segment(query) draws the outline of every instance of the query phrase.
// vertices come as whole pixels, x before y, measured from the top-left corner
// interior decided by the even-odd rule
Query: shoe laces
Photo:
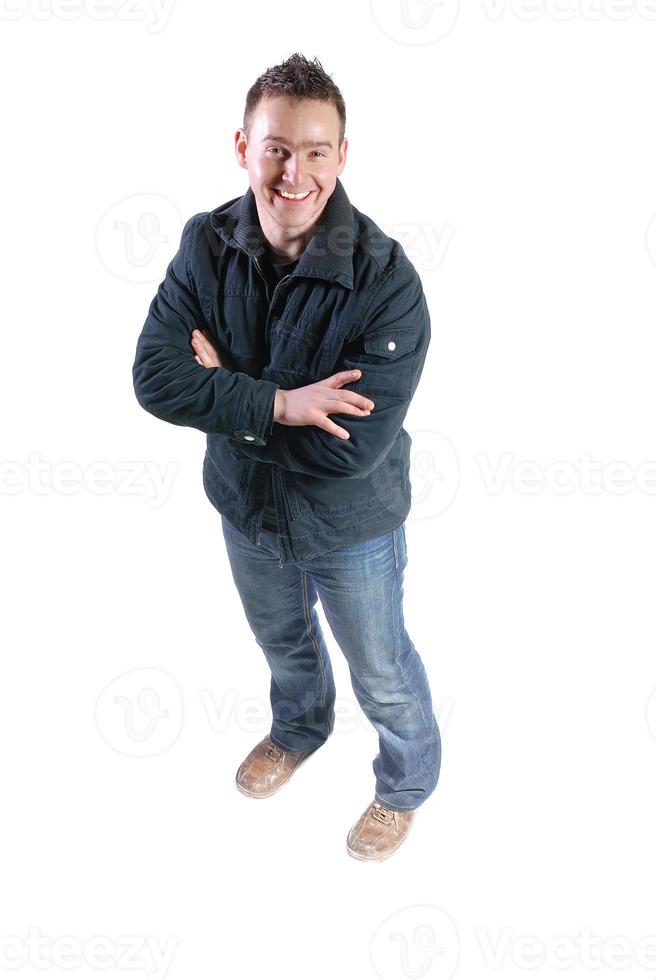
[[[281,759],[284,753],[273,743],[271,741],[265,751],[265,755],[269,758],[275,763],[278,763]]]
[[[372,806],[372,816],[376,819],[385,824],[388,825],[393,821],[394,813],[391,809],[387,808],[376,802]]]

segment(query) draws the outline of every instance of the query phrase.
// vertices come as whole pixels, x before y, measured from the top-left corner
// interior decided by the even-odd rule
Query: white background
[[[656,4],[638,0],[508,0],[348,2],[328,5],[132,0],[0,0],[0,44],[3,90],[2,256],[4,311],[2,372],[3,678],[0,688],[0,740],[3,751],[1,965],[16,977],[299,978],[653,977],[656,973],[653,908],[656,715],[654,647],[654,356]],[[345,835],[372,797],[376,736],[355,703],[343,657],[326,627],[338,688],[338,719],[333,738],[278,796],[254,802],[234,790],[234,772],[250,748],[268,731],[268,669],[242,615],[216,514],[202,488],[203,432],[157,421],[135,402],[131,371],[137,337],[186,218],[244,193],[248,182],[232,148],[247,90],[261,72],[297,51],[319,59],[345,96],[350,149],[342,181],[352,203],[403,243],[422,277],[432,319],[432,344],[405,427],[413,437],[413,509],[407,521],[406,624],[428,672],[444,745],[440,781],[399,852],[381,865],[354,861],[346,854]]]

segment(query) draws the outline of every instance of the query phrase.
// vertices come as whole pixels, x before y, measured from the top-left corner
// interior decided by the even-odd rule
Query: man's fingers
[[[326,417],[325,417],[316,423],[317,427],[322,428],[328,432],[343,439],[351,438],[349,432],[339,426]]]
[[[343,384],[355,381],[359,379],[361,375],[359,368],[354,370],[338,372],[325,380],[325,383],[332,387],[337,387]]]
[[[347,391],[342,392],[339,389],[342,384],[352,382],[359,379],[361,372],[359,370],[339,372],[326,380],[326,383],[331,389],[336,391],[341,399],[340,404],[347,402],[365,411],[367,410],[371,411],[375,407],[374,402],[359,393]]]
[[[325,410],[331,413],[340,413],[361,416],[365,416],[371,414],[371,409],[367,408],[362,408],[358,405],[342,400],[338,399],[330,402],[330,406]],[[372,405],[374,404],[367,401],[367,404]]]
[[[205,335],[209,332],[206,330],[202,332],[196,329],[192,332],[191,339],[192,346],[195,353],[195,358],[199,364],[207,368],[218,367],[223,367],[219,354],[209,338]]]
[[[192,335],[192,343],[194,350],[198,353],[208,353],[208,343],[203,334],[198,331],[194,331]]]
[[[371,411],[375,408],[375,403],[367,397],[354,392],[343,391],[339,391],[335,393],[334,404],[341,406],[348,405],[348,411],[354,414],[361,412]],[[338,410],[331,407],[331,411]],[[331,404],[333,399],[331,395]]]
[[[328,378],[328,384],[332,387],[338,385],[344,385],[351,381],[356,381],[362,373],[358,367],[353,371],[339,371],[330,378]]]
[[[205,348],[202,343],[198,341],[194,343],[194,349],[197,353],[195,355],[195,359],[201,366],[208,367],[212,367],[211,361]]]

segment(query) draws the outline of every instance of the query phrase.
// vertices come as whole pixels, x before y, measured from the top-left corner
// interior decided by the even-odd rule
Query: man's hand
[[[352,391],[340,391],[340,386],[358,380],[361,375],[359,370],[341,371],[318,382],[297,389],[276,391],[274,410],[274,420],[281,424],[294,426],[307,425],[314,425],[342,439],[349,439],[349,432],[327,418],[329,414],[336,413],[363,416],[369,415],[375,404],[364,396]]]
[[[207,368],[219,367],[223,368],[224,366],[216,349],[213,345],[209,338],[209,332],[206,330],[201,331],[196,329],[192,332],[191,339],[192,346],[195,353],[195,359],[198,364]]]

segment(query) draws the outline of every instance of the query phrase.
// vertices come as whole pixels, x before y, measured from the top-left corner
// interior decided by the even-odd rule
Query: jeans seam
[[[397,611],[401,601],[399,596],[396,601],[392,603],[392,611],[394,622],[394,631],[396,639],[397,647],[395,651],[395,662],[400,671],[407,689],[415,700],[420,715],[425,726],[427,725],[427,720],[421,700],[404,669],[400,661],[402,638],[400,632],[400,622],[397,616]],[[400,591],[400,576],[401,572],[397,566],[396,573],[396,585],[397,591]],[[406,632],[404,627],[403,634]]]
[[[424,753],[421,753],[421,759],[422,763],[430,775],[432,779],[436,782],[437,781],[436,776],[426,761],[425,762]]]

